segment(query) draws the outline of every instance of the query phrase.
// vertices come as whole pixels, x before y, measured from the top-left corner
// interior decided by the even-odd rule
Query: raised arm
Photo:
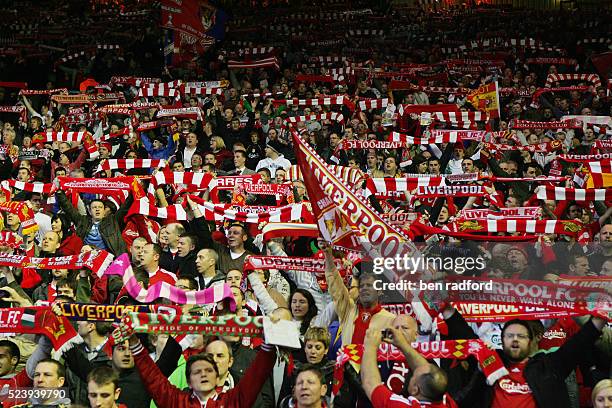
[[[372,394],[377,387],[382,384],[382,380],[377,362],[377,352],[382,339],[382,333],[378,330],[371,327],[366,332],[363,346],[364,348],[361,366],[361,380],[363,389],[370,400],[372,400]]]
[[[350,298],[349,291],[345,285],[341,276],[334,263],[331,246],[327,246],[325,249],[325,274],[328,285],[328,290],[336,307],[336,311],[341,321],[345,318],[349,310],[354,304],[353,300]]]

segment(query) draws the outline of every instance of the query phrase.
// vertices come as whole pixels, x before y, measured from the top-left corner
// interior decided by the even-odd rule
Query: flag
[[[353,247],[361,247],[371,259],[386,257],[407,257],[416,258],[422,256],[420,252],[404,233],[390,225],[354,190],[348,187],[346,181],[335,175],[333,171],[296,132],[292,130],[293,139],[297,158],[312,207],[321,234],[325,240],[337,244],[341,240],[351,240]],[[394,268],[389,268],[385,266],[384,270],[377,272],[382,274],[391,282],[396,282],[407,271]],[[340,219],[340,229],[336,222]],[[344,222],[345,229],[340,230]],[[348,231],[346,235],[341,235],[344,231]],[[410,294],[405,292],[406,297]]]
[[[167,65],[177,65],[184,61],[192,59],[189,54],[200,55],[218,40],[222,40],[225,30],[225,22],[228,16],[205,0],[161,0],[162,13],[161,26],[168,31],[164,43],[164,54]]]
[[[35,326],[36,315],[37,311],[33,309],[31,309],[25,308],[22,315],[21,322],[22,326],[30,328],[34,328]]]
[[[497,82],[493,82],[482,86],[473,92],[467,95],[467,101],[475,108],[481,111],[486,112],[490,115],[491,118],[500,118],[500,112],[498,86]]]
[[[612,160],[606,158],[606,160],[587,162],[585,163],[589,170],[589,176],[587,180],[586,188],[603,188],[612,187]]]

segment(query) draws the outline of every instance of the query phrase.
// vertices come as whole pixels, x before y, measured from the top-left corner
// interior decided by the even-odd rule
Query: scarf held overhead
[[[412,344],[413,348],[426,359],[435,359],[439,358],[465,360],[472,356],[476,358],[479,366],[486,378],[487,384],[492,385],[498,380],[508,374],[508,372],[499,356],[481,340],[476,339],[468,340],[454,340],[423,342],[416,342]],[[333,395],[337,394],[342,385],[345,364],[350,363],[359,373],[363,354],[363,344],[351,344],[343,347],[338,354],[334,371],[334,380]],[[387,361],[406,361],[402,352],[390,344],[382,343],[377,350],[377,358],[378,362]]]

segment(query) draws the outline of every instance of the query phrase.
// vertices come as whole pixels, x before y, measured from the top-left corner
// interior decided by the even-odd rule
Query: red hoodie
[[[136,366],[139,371],[144,385],[156,404],[160,408],[218,408],[251,408],[256,400],[266,380],[271,376],[276,359],[276,354],[270,346],[264,344],[251,365],[244,374],[243,379],[232,389],[227,392],[217,395],[216,399],[209,399],[204,406],[191,391],[182,391],[170,383],[150,357],[148,353],[141,344],[131,347]]]

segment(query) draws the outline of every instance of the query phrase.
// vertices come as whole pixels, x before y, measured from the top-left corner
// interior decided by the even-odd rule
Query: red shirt
[[[445,395],[443,402],[438,402],[434,403],[428,402],[422,402],[413,397],[404,397],[400,395],[392,393],[384,384],[381,384],[376,387],[372,393],[371,398],[372,406],[375,408],[450,408],[456,408],[457,406],[450,396]]]
[[[507,367],[509,374],[497,381],[494,387],[494,394],[491,408],[505,408],[509,407],[518,408],[537,408],[537,406],[531,390],[525,379],[523,374],[527,362],[511,364]]]

